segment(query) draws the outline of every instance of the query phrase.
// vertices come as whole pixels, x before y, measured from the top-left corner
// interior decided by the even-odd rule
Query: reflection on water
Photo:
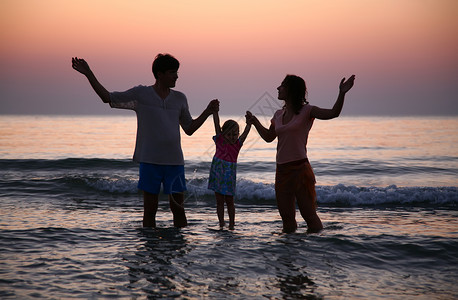
[[[180,230],[175,228],[159,229],[143,229],[137,229],[139,241],[136,251],[133,255],[122,255],[128,269],[129,279],[129,287],[135,290],[139,289],[154,299],[180,296],[180,292],[181,288],[175,278],[181,276],[178,270],[174,267],[173,260],[186,254],[187,250],[187,242]]]
[[[1,234],[2,273],[5,293],[18,298],[44,297],[49,298],[77,297],[82,298],[115,297],[213,299],[318,299],[322,297],[368,298],[374,297],[404,298],[406,291],[417,294],[449,296],[453,295],[457,240],[458,216],[454,210],[406,209],[386,209],[336,208],[320,209],[320,215],[326,228],[318,234],[307,234],[304,222],[300,219],[298,232],[291,234],[281,234],[281,221],[275,207],[241,207],[236,211],[237,225],[234,231],[219,229],[214,208],[197,206],[188,208],[189,226],[183,229],[169,228],[171,216],[169,212],[160,214],[158,229],[141,229],[141,208],[131,211],[99,205],[98,211],[81,207],[71,211],[53,204],[46,208],[21,209],[2,211]],[[21,223],[21,212],[27,215]],[[10,220],[17,225],[8,225]]]
[[[133,251],[122,251],[121,255],[128,270],[129,278],[128,287],[134,296],[145,295],[149,298],[157,298],[224,299],[259,299],[263,298],[278,299],[318,299],[315,282],[308,277],[307,262],[309,256],[305,255],[307,235],[285,235],[281,233],[281,224],[278,224],[278,232],[266,225],[276,219],[276,212],[270,212],[252,217],[242,212],[240,224],[235,230],[222,230],[215,226],[208,227],[208,221],[199,221],[199,215],[190,214],[191,226],[183,229],[168,228],[150,229],[136,229],[138,240],[134,247],[128,247]],[[245,220],[249,220],[250,224],[246,224]]]
[[[300,249],[307,246],[304,242],[305,236],[299,235],[285,235],[278,241],[284,245],[280,250],[273,266],[275,270],[277,278],[277,285],[281,293],[280,298],[287,299],[319,299],[316,295],[316,285],[309,277],[307,273],[307,260],[312,257],[304,257],[304,253]]]
[[[395,208],[389,209],[384,208],[378,209],[359,208],[349,209],[330,208],[324,210],[320,216],[330,224],[337,223],[346,227],[347,234],[354,236],[362,235],[373,236],[388,234],[395,236],[405,236],[412,237],[419,236],[433,238],[457,238],[458,236],[458,220],[458,212],[454,210],[432,210],[428,208],[411,208],[407,210],[400,210]],[[434,219],[434,222],[429,221]]]
[[[136,122],[135,117],[127,116],[104,117],[100,116],[0,116],[0,158],[11,159],[49,159],[74,158],[131,158],[135,142]]]

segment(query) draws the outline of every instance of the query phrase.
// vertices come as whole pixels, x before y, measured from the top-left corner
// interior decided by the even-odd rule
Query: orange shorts
[[[295,161],[282,164],[277,164],[276,170],[275,185],[275,189],[276,193],[289,193],[293,194],[302,193],[306,193],[309,198],[313,199],[315,208],[316,206],[316,198],[315,184],[316,182],[312,167],[307,159],[303,159],[301,160]]]

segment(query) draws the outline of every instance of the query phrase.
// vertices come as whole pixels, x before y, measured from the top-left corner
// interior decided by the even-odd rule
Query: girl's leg
[[[219,193],[215,192],[215,196],[217,203],[217,214],[219,222],[220,227],[224,227],[225,224],[224,219],[224,208],[225,196]]]
[[[297,201],[299,210],[303,218],[306,222],[308,227],[308,231],[316,232],[322,230],[323,226],[321,221],[318,215],[317,216],[314,200],[310,195],[306,189],[307,188],[301,188],[296,194]]]
[[[229,195],[225,195],[225,200],[227,207],[229,218],[229,229],[234,229],[235,223],[235,212],[234,197]]]
[[[295,218],[296,209],[295,204],[295,198],[293,193],[287,192],[280,192],[276,191],[276,195],[277,205],[279,212],[283,222],[283,232],[294,232],[297,228],[297,224]]]

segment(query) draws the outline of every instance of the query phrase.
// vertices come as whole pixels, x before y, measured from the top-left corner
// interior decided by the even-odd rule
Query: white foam
[[[333,186],[316,186],[318,200],[319,204],[343,206],[378,205],[420,205],[424,204],[431,205],[458,205],[458,187],[398,187],[395,185],[384,187],[367,187],[347,186],[340,184]],[[255,182],[245,179],[241,179],[237,181],[237,187],[236,198],[254,202],[258,204],[260,200],[265,200],[270,203],[275,199],[274,183],[267,183]],[[84,180],[87,185],[96,190],[113,193],[138,193],[137,185],[138,179],[120,178],[113,178],[87,178]],[[187,185],[188,192],[198,198],[213,194],[213,191],[207,189],[208,182],[207,178],[197,178],[188,180]]]
[[[85,179],[86,184],[91,187],[97,190],[106,192],[115,193],[138,193],[137,185],[139,180],[128,179],[122,178],[100,178],[98,179]]]

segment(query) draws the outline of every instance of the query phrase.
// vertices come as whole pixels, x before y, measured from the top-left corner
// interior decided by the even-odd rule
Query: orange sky
[[[276,95],[275,88],[287,72],[303,76],[308,82],[310,102],[325,107],[333,103],[341,77],[357,74],[357,83],[344,109],[344,113],[377,114],[458,113],[458,106],[454,100],[458,91],[458,0],[324,1],[233,1],[66,1],[2,0],[0,4],[0,106],[1,112],[52,113],[111,113],[97,101],[86,80],[70,68],[70,57],[77,56],[85,58],[101,81],[110,90],[124,90],[138,84],[152,84],[151,61],[158,52],[170,52],[182,62],[177,89],[187,93],[192,113],[198,113],[210,99],[219,97],[228,113],[240,113],[265,92]],[[430,104],[433,97],[436,105],[432,109]]]

